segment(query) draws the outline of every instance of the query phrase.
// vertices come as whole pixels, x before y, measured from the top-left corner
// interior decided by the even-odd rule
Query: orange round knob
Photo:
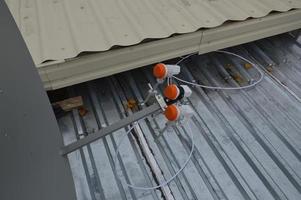
[[[175,105],[169,105],[165,110],[164,114],[166,118],[170,121],[175,121],[179,118],[180,114],[180,112],[179,108]]]
[[[165,78],[167,74],[167,70],[165,65],[163,63],[159,63],[155,65],[153,69],[153,74],[156,78],[161,79]]]
[[[172,100],[178,99],[176,98],[178,97],[180,92],[178,87],[176,86],[178,85],[172,84],[170,85],[168,85],[164,90],[164,96],[169,99]]]

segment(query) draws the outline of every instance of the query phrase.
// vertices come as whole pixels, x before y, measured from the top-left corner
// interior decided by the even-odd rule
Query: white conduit
[[[260,69],[260,67],[256,64],[245,58],[241,56],[231,52],[220,50],[219,51],[215,51],[215,52],[222,53],[234,56],[239,58],[253,65],[255,69],[259,72],[260,76],[260,78],[255,82],[249,85],[238,87],[226,87],[212,86],[208,86],[191,82],[189,81],[184,80],[175,76],[172,77],[175,78],[175,79],[184,83],[199,87],[206,88],[206,89],[225,90],[238,90],[247,89],[255,86],[260,83],[263,79],[264,78],[264,74]],[[177,65],[194,54],[189,54],[191,55],[186,56],[176,63]]]
[[[172,177],[156,186],[150,187],[146,187],[131,185],[126,180],[124,184],[129,187],[134,189],[143,190],[150,190],[157,189],[163,187],[167,185],[177,177],[184,169],[190,160],[192,156],[194,149],[195,144],[194,143],[193,134],[190,125],[188,125],[189,133],[191,141],[191,149],[188,157],[181,167]],[[117,175],[116,166],[117,157],[119,153],[120,147],[124,140],[135,126],[139,124],[136,121],[134,124],[126,133],[121,139],[118,144],[116,150],[115,155],[113,159],[113,163],[115,172]],[[119,180],[121,179],[117,176],[119,179]]]

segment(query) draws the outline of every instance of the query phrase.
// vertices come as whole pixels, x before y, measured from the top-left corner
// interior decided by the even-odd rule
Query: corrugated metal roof
[[[202,28],[210,28],[219,26],[228,21],[242,21],[248,18],[257,18],[265,16],[274,11],[284,12],[296,8],[301,8],[301,2],[297,0],[185,0],[122,0],[45,0],[41,1],[33,0],[6,0],[9,7],[29,48],[34,61],[38,65],[49,60],[61,61],[78,56],[81,52],[95,52],[106,51],[116,46],[128,46],[137,44],[148,39],[156,39],[165,38],[175,34],[179,34],[190,33]]]
[[[241,91],[216,91],[193,88],[193,94],[189,99],[189,103],[196,112],[191,122],[196,148],[192,159],[181,175],[168,186],[172,193],[174,199],[227,199],[231,200],[254,199],[285,199],[296,200],[301,198],[301,103],[296,100],[283,85],[279,84],[278,79],[300,97],[301,83],[301,69],[300,64],[301,46],[287,35],[280,36],[229,49],[262,64],[267,71],[276,77],[272,78],[268,73],[262,83],[252,89]],[[79,199],[167,199],[160,190],[148,191],[131,190],[123,185],[116,176],[129,180],[132,184],[143,185],[155,184],[154,176],[137,141],[137,136],[129,136],[121,148],[122,156],[118,159],[122,163],[118,170],[118,175],[114,173],[112,159],[117,143],[126,130],[122,129],[108,136],[68,155],[71,166]],[[58,120],[66,145],[74,140],[82,134],[90,133],[108,125],[130,114],[123,104],[129,99],[142,100],[148,90],[147,83],[155,81],[150,74],[151,66],[68,88],[70,95],[83,95],[85,104],[89,112],[86,116],[82,117],[75,111]],[[248,69],[244,67],[245,63],[232,57],[212,53],[199,57],[195,56],[185,62],[182,69],[184,78],[211,85],[216,84],[226,86],[242,85],[247,84],[250,79],[257,77],[255,68]],[[178,128],[165,133],[163,137],[155,141],[154,134],[158,127],[163,127],[165,121],[161,115],[154,118],[148,118],[139,122],[143,137],[146,141],[165,178],[171,176],[186,159],[190,149],[190,144],[187,140],[187,128]],[[232,79],[225,79],[232,76],[236,81]],[[181,133],[182,137],[176,133]]]

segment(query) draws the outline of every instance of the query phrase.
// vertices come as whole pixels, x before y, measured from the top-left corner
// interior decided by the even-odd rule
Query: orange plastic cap
[[[168,85],[164,90],[164,96],[169,99],[171,100],[175,100],[178,96],[179,94],[179,90],[177,86],[178,85],[172,84],[170,85]]]
[[[156,78],[161,79],[165,78],[167,74],[167,70],[165,64],[161,63],[159,63],[155,65],[153,69],[153,74]]]
[[[165,110],[164,114],[166,118],[170,121],[174,121],[178,119],[180,115],[180,112],[177,106],[175,105],[169,105]]]

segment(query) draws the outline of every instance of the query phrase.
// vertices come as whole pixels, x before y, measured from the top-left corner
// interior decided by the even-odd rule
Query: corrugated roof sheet
[[[293,40],[288,34],[236,47],[230,50],[262,64],[267,73],[262,83],[252,89],[241,91],[216,91],[193,88],[193,94],[189,99],[189,103],[196,112],[191,122],[196,148],[192,159],[181,175],[168,186],[174,199],[227,199],[231,200],[254,199],[283,199],[296,200],[301,198],[301,105],[284,86],[279,84],[279,80],[301,98],[301,69],[300,65],[301,45]],[[116,145],[126,130],[122,129],[77,151],[72,153],[68,156],[72,169],[79,199],[165,199],[161,190],[147,191],[132,190],[123,185],[116,176],[129,180],[132,184],[143,185],[156,184],[151,170],[140,147],[136,137],[129,136],[121,147],[122,155],[118,160],[122,163],[116,175],[113,170],[112,157],[115,153]],[[82,134],[91,133],[116,121],[131,113],[123,106],[127,100],[132,99],[139,101],[147,94],[147,82],[154,83],[149,67],[78,85],[68,88],[70,95],[83,95],[85,104],[89,112],[86,116],[82,117],[75,111],[58,120],[66,145],[75,140]],[[183,63],[182,73],[184,78],[211,85],[217,84],[225,86],[246,85],[250,79],[258,78],[255,68],[243,67],[247,64],[235,58],[213,53],[199,57],[195,56]],[[158,127],[163,128],[164,120],[162,116],[148,118],[139,122],[143,137],[146,141],[165,178],[171,176],[186,159],[190,149],[186,128],[178,128],[165,133],[162,137],[155,141],[154,134]],[[176,133],[181,133],[182,137]]]
[[[284,12],[296,8],[301,8],[301,2],[297,0],[185,0],[86,0],[6,0],[7,3],[15,19],[28,46],[36,66],[49,60],[61,61],[78,56],[81,52],[95,52],[106,51],[116,46],[128,46],[137,44],[147,39],[156,39],[165,38],[175,34],[179,34],[190,33],[202,28],[210,28],[219,26],[228,21],[241,21],[250,18],[257,18],[265,16],[274,11]]]

